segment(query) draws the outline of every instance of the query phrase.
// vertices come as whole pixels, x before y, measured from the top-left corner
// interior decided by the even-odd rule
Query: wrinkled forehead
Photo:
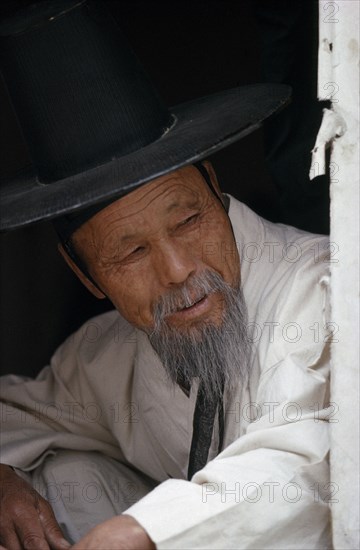
[[[93,234],[101,233],[103,228],[111,231],[112,227],[126,231],[128,227],[135,229],[142,227],[151,226],[166,220],[169,215],[178,211],[190,209],[200,205],[210,196],[206,184],[194,173],[189,171],[180,174],[174,173],[158,178],[112,203],[92,217],[76,234],[85,233],[90,227]]]
[[[189,196],[189,194],[197,195],[205,187],[203,179],[198,171],[192,166],[188,166],[175,171],[155,179],[132,191],[126,195],[119,198],[112,198],[82,210],[61,217],[53,221],[53,225],[59,237],[61,242],[66,243],[75,232],[89,221],[103,213],[106,215],[114,209],[121,211],[126,215],[126,211],[130,206],[142,203],[151,202],[157,194],[160,195],[165,192],[166,187],[173,192],[177,192],[179,196]],[[163,197],[165,201],[165,193]]]
[[[53,221],[53,224],[61,242],[65,243],[81,228],[88,225],[89,221],[107,218],[117,212],[119,217],[122,216],[126,219],[129,215],[129,208],[133,212],[143,209],[150,205],[153,201],[157,201],[160,210],[163,202],[165,208],[165,203],[170,194],[176,195],[178,201],[196,199],[202,193],[206,192],[206,186],[204,181],[197,169],[192,166],[187,166],[155,179],[132,191],[126,195],[119,198],[113,198],[105,202],[99,203],[81,211],[64,216]]]

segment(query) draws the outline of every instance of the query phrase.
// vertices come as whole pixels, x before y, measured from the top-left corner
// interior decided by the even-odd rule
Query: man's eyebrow
[[[132,241],[139,237],[139,235],[135,233],[131,233],[124,235],[119,238],[119,242],[124,244],[130,241]]]
[[[130,242],[135,240],[140,236],[136,233],[134,232],[132,233],[128,233],[120,236],[116,236],[116,238],[111,240],[113,241],[112,242],[109,247],[109,250],[111,250],[112,246],[115,242],[116,246],[116,248],[120,245],[125,245]],[[102,248],[108,248],[103,246]]]
[[[185,208],[193,208],[199,206],[199,200],[197,199],[184,203],[180,203],[179,201],[175,201],[166,207],[165,212],[168,213],[180,207]]]

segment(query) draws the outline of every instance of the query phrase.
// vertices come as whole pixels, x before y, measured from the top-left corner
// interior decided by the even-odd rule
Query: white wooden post
[[[319,0],[319,59],[318,92],[319,99],[331,99],[333,108],[326,112],[318,137],[313,158],[312,175],[321,174],[325,163],[324,151],[326,142],[331,144],[330,176],[331,180],[331,229],[330,233],[331,273],[331,302],[333,326],[337,333],[333,336],[332,351],[332,366],[331,399],[337,411],[331,424],[331,479],[333,495],[332,503],[333,545],[336,550],[345,549],[354,550],[359,548],[359,118],[359,0]]]

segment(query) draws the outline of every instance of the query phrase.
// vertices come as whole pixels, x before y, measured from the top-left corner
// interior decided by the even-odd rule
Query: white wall
[[[332,319],[338,331],[332,344],[332,371],[331,400],[338,409],[331,425],[331,474],[334,493],[332,506],[334,549],[359,549],[359,324],[359,93],[359,0],[340,0],[334,1],[319,0],[319,69],[318,92],[319,99],[332,99],[332,113],[328,112],[316,145],[318,150],[313,158],[312,174],[320,173],[324,165],[323,143],[330,140],[331,146],[331,228],[330,239],[332,243],[331,282],[331,293]],[[335,134],[344,134],[337,138]]]

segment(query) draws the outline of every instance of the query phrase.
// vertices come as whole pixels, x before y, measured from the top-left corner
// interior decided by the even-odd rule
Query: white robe
[[[229,213],[240,255],[243,290],[248,308],[253,351],[249,386],[224,396],[225,426],[223,451],[218,456],[218,427],[215,423],[208,464],[190,480],[186,480],[197,387],[192,388],[189,399],[179,388],[169,386],[162,366],[145,333],[131,327],[115,310],[90,320],[58,348],[49,365],[33,381],[12,375],[3,377],[1,385],[2,407],[1,461],[28,472],[41,463],[52,449],[95,450],[134,466],[159,482],[158,487],[127,510],[141,523],[159,548],[252,548],[317,549],[330,547],[329,502],[336,502],[336,483],[329,485],[327,457],[329,451],[328,421],[336,421],[336,406],[329,403],[329,332],[337,327],[329,321],[327,303],[328,239],[286,226],[267,222],[231,196]]]

